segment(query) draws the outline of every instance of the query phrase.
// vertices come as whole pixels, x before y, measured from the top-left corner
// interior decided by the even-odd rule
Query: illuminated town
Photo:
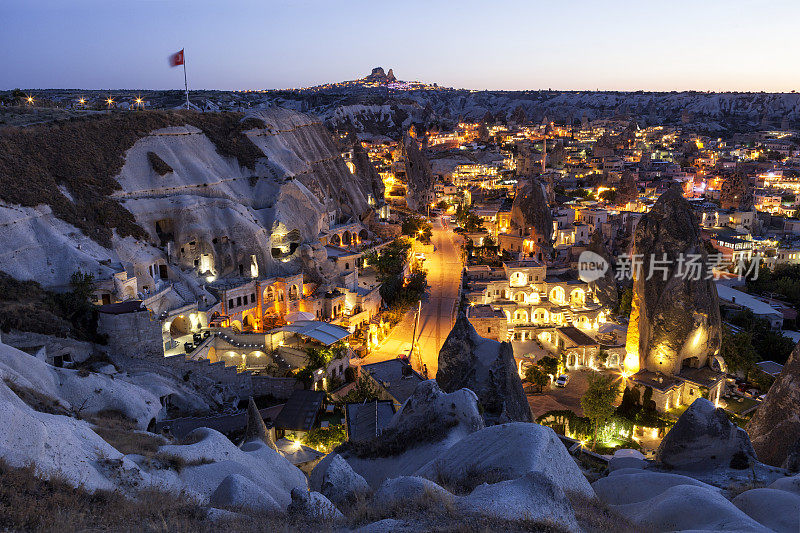
[[[442,81],[404,70],[422,61],[417,46],[459,55],[459,44],[416,28],[404,38],[414,61],[371,67],[340,56],[319,72],[362,72],[339,83],[295,69],[268,79],[253,71],[239,89],[194,88],[191,48],[164,51],[171,88],[96,89],[128,78],[55,78],[30,89],[18,63],[0,86],[0,404],[0,528],[12,531],[733,531],[800,531],[800,94],[795,92],[509,89],[455,88],[492,71],[478,50],[472,74],[442,65]],[[239,65],[221,62],[218,75],[239,76]],[[282,62],[299,63],[306,51],[297,48]],[[15,6],[14,19],[25,27],[25,6]],[[276,8],[276,21],[297,7]],[[198,76],[210,67],[197,57]]]

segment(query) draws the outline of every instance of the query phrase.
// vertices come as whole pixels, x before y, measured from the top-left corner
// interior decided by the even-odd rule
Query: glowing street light
[[[141,107],[143,104],[143,99],[139,96],[140,97],[136,97],[134,101],[138,109],[141,109]]]
[[[86,99],[82,97],[78,100],[79,105],[83,107],[86,103]]]
[[[34,100],[33,96],[29,95],[26,97],[26,101],[28,105],[32,105],[34,104]]]
[[[109,109],[110,109],[114,102],[113,98],[109,97],[106,100],[107,105]]]

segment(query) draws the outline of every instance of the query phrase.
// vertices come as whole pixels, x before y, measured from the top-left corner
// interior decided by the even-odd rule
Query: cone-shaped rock
[[[707,279],[709,261],[700,237],[700,229],[694,213],[678,187],[673,187],[661,195],[651,211],[642,217],[635,230],[631,257],[641,258],[641,267],[634,275],[632,308],[626,346],[626,368],[636,371],[640,368],[671,374],[678,374],[684,365],[704,368],[721,347],[721,321],[716,287],[713,279]]]
[[[596,253],[606,261],[610,266],[603,276],[594,281],[590,282],[589,286],[603,306],[615,310],[618,306],[618,296],[613,259],[604,245],[601,231],[598,229],[593,234],[587,250]]]
[[[553,221],[548,202],[548,195],[546,186],[539,180],[535,179],[524,180],[519,188],[513,203],[511,213],[511,220],[512,228],[522,236],[530,236],[537,242],[537,248],[543,248],[550,245],[553,228]]]
[[[276,446],[272,439],[269,431],[252,397],[249,398],[247,417],[247,425],[244,438],[242,442],[245,443],[257,440],[261,440],[271,448],[278,451]]]
[[[443,391],[450,393],[466,387],[475,393],[484,409],[484,416],[489,421],[498,422],[503,416],[505,420],[528,422],[532,421],[531,411],[519,376],[517,372],[511,344],[484,338],[478,334],[463,312],[445,341],[439,354],[436,381]]]
[[[765,401],[757,410],[746,426],[759,460],[774,466],[782,466],[800,440],[800,345],[797,345],[791,354],[780,375],[770,388]],[[791,467],[796,458],[787,463],[787,467]]]

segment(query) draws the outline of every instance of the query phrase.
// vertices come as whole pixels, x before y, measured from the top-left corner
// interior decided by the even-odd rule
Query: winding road
[[[454,312],[458,299],[463,264],[461,260],[460,237],[442,224],[441,218],[433,221],[432,246],[422,248],[426,256],[424,267],[428,272],[429,295],[423,300],[417,336],[421,357],[412,357],[412,363],[417,370],[427,367],[429,377],[434,378],[438,367],[438,353],[451,329],[455,319]],[[363,360],[364,365],[394,358],[401,354],[408,354],[411,347],[416,309],[412,309],[394,329],[378,348]]]

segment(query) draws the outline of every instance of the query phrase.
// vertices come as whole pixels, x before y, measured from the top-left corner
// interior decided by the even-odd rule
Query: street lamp
[[[79,98],[78,102],[81,107],[84,107],[86,102],[86,99],[81,97],[82,98]]]
[[[34,102],[34,98],[30,95],[29,94],[26,98],[26,101],[28,105],[33,105]]]
[[[109,110],[114,103],[114,100],[110,97],[109,96],[106,100],[106,101],[108,108]]]
[[[135,101],[137,108],[137,109],[141,109],[142,103],[143,105],[143,100],[141,97],[137,97],[134,101]]]

